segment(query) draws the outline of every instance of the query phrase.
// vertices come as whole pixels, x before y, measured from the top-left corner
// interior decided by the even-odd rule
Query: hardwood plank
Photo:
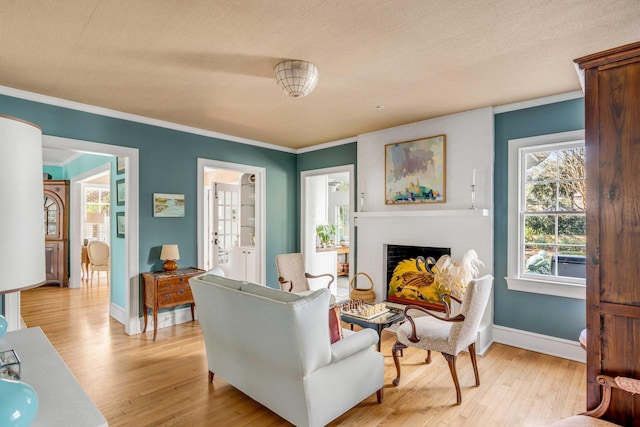
[[[101,411],[111,426],[182,426],[225,425],[262,427],[288,425],[286,421],[235,389],[218,375],[212,384],[207,383],[207,367],[203,338],[197,321],[158,330],[156,341],[152,341],[153,332],[135,336],[125,335],[123,326],[108,316],[109,290],[105,285],[75,289],[46,286],[22,292],[22,317],[28,326],[40,326],[90,397]],[[385,395],[382,405],[377,402],[374,394],[330,424],[356,426],[400,425],[405,426],[538,426],[570,416],[585,409],[586,393],[586,377],[584,364],[494,343],[485,356],[478,358],[481,386],[476,388],[469,355],[461,352],[457,363],[463,399],[462,406],[455,405],[455,391],[445,359],[434,352],[430,366],[424,363],[426,352],[411,348],[403,350],[401,384],[395,388],[391,383],[396,374],[391,352],[396,335],[385,331],[382,335],[382,351],[385,357]]]

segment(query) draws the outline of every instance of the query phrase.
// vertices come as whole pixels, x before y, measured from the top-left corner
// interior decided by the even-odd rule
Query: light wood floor
[[[28,327],[40,326],[88,394],[112,426],[272,426],[289,425],[286,421],[235,389],[217,375],[212,385],[207,382],[206,356],[198,321],[159,330],[156,342],[152,341],[152,332],[136,336],[126,336],[123,325],[108,317],[108,288],[103,285],[74,289],[46,286],[22,292],[22,316]],[[407,348],[404,353],[402,382],[397,388],[391,385],[396,372],[390,352],[394,340],[393,333],[383,332],[382,350],[385,356],[385,392],[383,404],[377,404],[375,394],[334,421],[331,425],[366,426],[540,426],[585,410],[585,364],[496,344],[478,361],[482,386],[475,387],[469,358],[466,353],[458,357],[458,371],[462,388],[462,406],[455,406],[455,390],[444,358],[435,352],[432,364],[424,365],[425,352]]]

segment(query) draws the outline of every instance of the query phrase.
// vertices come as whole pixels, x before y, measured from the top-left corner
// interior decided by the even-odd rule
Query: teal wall
[[[44,165],[43,168],[43,173],[47,173],[51,175],[51,179],[56,180],[63,180],[65,175],[65,172],[63,167],[57,166],[52,166]]]
[[[197,225],[196,221],[197,158],[205,158],[266,168],[266,269],[267,285],[278,287],[274,260],[276,254],[289,251],[297,246],[297,220],[295,216],[298,204],[296,158],[295,154],[274,150],[137,123],[6,96],[0,96],[0,113],[30,121],[42,127],[43,134],[135,148],[139,149],[139,244],[139,268],[141,272],[158,269],[160,248],[163,243],[171,242],[180,245],[180,266],[195,266],[197,262]],[[185,195],[185,218],[154,218],[152,214],[152,194],[157,192],[168,193],[180,193]]]
[[[494,305],[494,323],[497,325],[576,341],[581,330],[586,327],[586,306],[584,300],[558,297],[508,290],[505,278],[507,274],[507,223],[508,189],[508,140],[569,131],[584,129],[584,98],[572,100],[495,115],[494,225],[494,270],[495,282]]]

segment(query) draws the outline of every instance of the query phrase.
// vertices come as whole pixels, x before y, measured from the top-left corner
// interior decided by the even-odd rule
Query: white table
[[[82,388],[40,328],[36,327],[7,333],[4,337],[0,338],[0,351],[14,349],[21,361],[21,380],[33,387],[39,397],[39,409],[32,427],[43,426],[86,427],[108,425],[106,420]]]

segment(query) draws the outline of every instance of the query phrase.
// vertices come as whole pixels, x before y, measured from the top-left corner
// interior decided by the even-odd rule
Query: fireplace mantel
[[[354,213],[354,218],[382,218],[405,217],[475,217],[489,217],[489,209],[477,209],[459,209],[437,210],[428,210],[380,211],[362,211]]]

